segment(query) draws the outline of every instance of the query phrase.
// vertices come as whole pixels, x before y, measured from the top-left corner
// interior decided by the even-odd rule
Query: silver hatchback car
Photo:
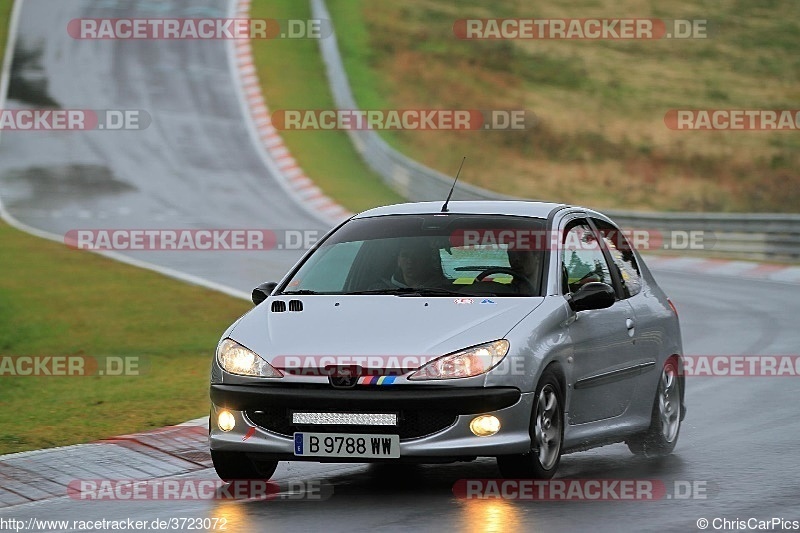
[[[277,283],[263,283],[252,292],[256,307],[228,328],[218,345],[211,372],[210,449],[216,471],[222,479],[270,478],[280,461],[361,462],[448,462],[495,456],[502,475],[512,478],[552,478],[563,454],[624,441],[635,455],[660,456],[673,452],[685,414],[681,335],[677,313],[628,239],[605,215],[584,208],[548,203],[508,201],[473,202],[413,203],[376,208],[356,215],[327,234]]]

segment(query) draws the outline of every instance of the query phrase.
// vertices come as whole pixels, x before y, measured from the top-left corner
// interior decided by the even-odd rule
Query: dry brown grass
[[[800,3],[789,0],[765,1],[754,7],[744,0],[725,2],[582,0],[567,4],[513,1],[452,3],[441,0],[408,0],[402,3],[362,2],[357,10],[350,0],[330,0],[341,41],[351,38],[345,29],[366,28],[369,76],[356,74],[353,80],[359,102],[382,103],[385,108],[419,108],[530,109],[541,120],[535,129],[522,132],[392,132],[385,136],[405,153],[445,173],[453,173],[463,154],[469,158],[462,177],[473,183],[505,193],[604,207],[665,210],[800,211],[800,132],[739,132],[672,131],[663,124],[666,110],[677,108],[733,108],[792,109],[800,94]],[[451,35],[454,19],[482,17],[621,17],[702,18],[711,21],[711,37],[703,40],[617,41],[459,41]]]

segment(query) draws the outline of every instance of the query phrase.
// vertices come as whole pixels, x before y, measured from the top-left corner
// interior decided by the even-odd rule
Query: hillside
[[[800,131],[673,131],[665,125],[664,116],[670,109],[796,109],[800,88],[800,3],[791,0],[711,2],[586,0],[560,3],[501,1],[490,4],[474,1],[454,3],[443,0],[408,0],[402,3],[328,0],[358,104],[365,109],[453,108],[458,109],[528,109],[537,115],[538,125],[523,132],[392,131],[381,133],[395,148],[449,175],[456,170],[463,154],[469,157],[462,176],[465,180],[496,191],[529,197],[586,204],[596,207],[655,210],[800,212]],[[659,17],[665,19],[706,19],[710,29],[707,39],[666,40],[461,40],[454,37],[453,24],[459,19],[496,17],[551,18]]]

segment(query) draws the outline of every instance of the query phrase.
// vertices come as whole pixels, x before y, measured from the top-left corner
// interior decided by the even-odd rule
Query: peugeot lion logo
[[[339,365],[337,366],[326,367],[329,377],[329,383],[335,388],[341,389],[346,388],[354,388],[362,372],[362,368],[357,365]]]

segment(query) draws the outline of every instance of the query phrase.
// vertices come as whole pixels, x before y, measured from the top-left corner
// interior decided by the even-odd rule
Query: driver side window
[[[578,222],[570,225],[564,235],[562,250],[562,271],[565,277],[564,288],[565,292],[575,292],[583,285],[590,282],[601,282],[613,286],[610,270],[599,243],[596,239],[594,233],[586,222]]]

